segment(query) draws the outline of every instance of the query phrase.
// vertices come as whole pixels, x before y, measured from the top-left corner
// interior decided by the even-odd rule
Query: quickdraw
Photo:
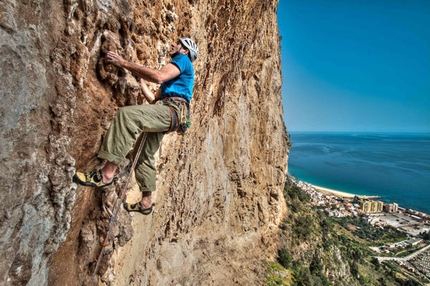
[[[178,130],[178,134],[182,135],[186,135],[185,134],[187,130],[191,125],[191,123],[189,119],[190,117],[190,110],[186,103],[181,103],[181,118]]]

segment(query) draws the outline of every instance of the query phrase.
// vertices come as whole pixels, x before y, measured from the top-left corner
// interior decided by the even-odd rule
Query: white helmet
[[[188,38],[179,38],[179,39],[181,43],[185,48],[189,50],[189,57],[192,63],[195,59],[196,59],[199,52],[198,48],[196,44],[192,39]]]

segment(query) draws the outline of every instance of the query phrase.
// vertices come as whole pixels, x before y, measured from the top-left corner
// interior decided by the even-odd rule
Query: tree
[[[319,258],[318,257],[314,257],[309,267],[310,271],[313,275],[318,275],[322,272],[323,268],[323,267],[321,263]]]
[[[283,267],[288,269],[289,268],[291,267],[292,257],[292,256],[285,248],[281,248],[283,249],[278,250],[278,255],[277,260]]]
[[[357,264],[354,260],[350,266],[350,271],[353,277],[357,278],[359,274],[358,264]]]
[[[314,285],[312,277],[310,272],[308,268],[300,267],[300,268],[297,273],[296,271],[295,278],[295,284],[293,285],[302,286],[307,286]]]
[[[375,267],[375,270],[379,270],[380,268],[380,264],[379,260],[375,257],[373,257],[371,263],[372,261],[372,265],[373,263]]]

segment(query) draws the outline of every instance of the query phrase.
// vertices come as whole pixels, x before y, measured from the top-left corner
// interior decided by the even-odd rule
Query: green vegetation
[[[385,229],[378,228],[372,226],[364,220],[360,218],[356,217],[344,217],[340,218],[333,218],[331,219],[346,229],[351,229],[351,225],[356,229],[352,232],[360,238],[369,241],[369,242],[382,244],[390,242],[398,242],[407,239],[407,235],[404,233],[394,229],[389,228]]]
[[[387,269],[388,269],[386,273],[388,277],[393,279],[397,284],[394,285],[407,286],[419,286],[424,285],[412,277],[408,278],[410,279],[405,279],[404,275],[402,274],[398,265],[391,261],[386,261],[388,262],[384,263]],[[389,284],[384,284],[387,285]]]
[[[292,281],[291,278],[292,276],[290,272],[284,268],[279,264],[274,262],[269,262],[267,266],[267,281],[266,279],[267,286],[289,285],[291,285]]]
[[[288,214],[281,226],[282,231],[280,238],[282,247],[278,250],[277,263],[268,263],[267,278],[267,285],[316,286],[338,286],[367,285],[372,286],[423,285],[408,275],[404,275],[403,270],[395,264],[380,263],[376,258],[372,257],[373,253],[368,247],[403,240],[407,237],[402,233],[395,230],[382,230],[373,227],[361,219],[352,217],[340,218],[334,218],[326,216],[323,211],[311,205],[309,195],[298,187],[293,186],[285,188],[284,193],[287,205]]]
[[[278,250],[278,257],[277,261],[285,268],[287,269],[291,267],[292,259],[293,259],[291,254],[284,248]]]

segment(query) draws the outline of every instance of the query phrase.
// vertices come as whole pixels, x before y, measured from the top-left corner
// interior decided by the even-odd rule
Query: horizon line
[[[346,131],[344,130],[340,131],[336,130],[337,131],[319,130],[287,130],[288,133],[361,133],[365,133],[370,134],[368,133],[388,134],[429,134],[430,136],[430,131]]]

